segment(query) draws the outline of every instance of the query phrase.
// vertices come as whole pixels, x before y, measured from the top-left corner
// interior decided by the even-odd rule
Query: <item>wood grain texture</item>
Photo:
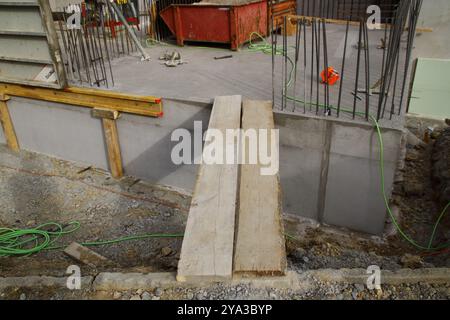
[[[8,147],[17,153],[20,149],[17,137],[15,131],[14,126],[12,122],[7,104],[7,101],[10,99],[6,96],[0,94],[0,121]]]
[[[104,118],[114,120],[118,119],[120,115],[118,111],[116,110],[105,109],[99,108],[93,108],[91,114],[94,118]]]
[[[8,95],[59,103],[90,108],[103,108],[128,113],[146,116],[159,117],[163,116],[162,102],[161,98],[149,96],[138,96],[113,92],[109,91],[86,88],[71,87],[62,90],[56,89],[41,88],[30,86],[2,83],[0,83],[0,94]]]
[[[69,246],[64,249],[64,253],[65,253],[74,259],[87,265],[93,268],[104,266],[111,266],[114,264],[109,260],[103,256],[92,250],[88,248],[83,246],[76,242],[72,242]]]
[[[238,186],[238,164],[201,164],[199,170],[190,209],[182,247],[177,276],[177,281],[204,280],[224,280],[232,277],[232,266],[237,192]],[[232,96],[228,97],[216,97],[209,123],[209,129],[218,129],[224,134],[226,129],[239,129],[241,114],[241,96]],[[237,146],[239,141],[226,141],[233,146]],[[211,131],[207,131],[206,142],[210,137]]]
[[[108,118],[103,118],[102,120],[107,147],[108,157],[111,173],[114,178],[121,178],[123,175],[123,170],[121,154],[116,121],[117,120],[106,119]]]
[[[284,235],[281,215],[282,211],[281,200],[281,191],[278,173],[274,175],[260,175],[262,166],[258,156],[258,164],[241,164],[239,201],[238,210],[238,218],[235,243],[234,272],[238,273],[258,275],[284,275],[286,267],[286,256]],[[274,123],[272,109],[272,103],[268,101],[244,101],[243,106],[242,129],[274,129]],[[278,146],[271,151],[270,138],[267,138],[267,149],[278,157]],[[247,155],[248,143],[242,146]]]

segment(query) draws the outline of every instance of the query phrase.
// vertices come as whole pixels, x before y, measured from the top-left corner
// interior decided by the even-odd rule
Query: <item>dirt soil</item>
[[[166,188],[152,186],[130,177],[115,181],[106,173],[92,168],[83,172],[86,168],[45,156],[23,151],[18,155],[13,154],[4,147],[0,145],[0,226],[12,228],[31,228],[47,222],[55,222],[65,225],[74,220],[81,222],[81,229],[63,237],[57,244],[67,245],[74,241],[79,242],[105,240],[136,234],[154,233],[183,234],[191,198],[185,194]],[[92,249],[115,263],[115,267],[107,270],[124,270],[145,272],[166,271],[176,270],[182,238],[159,238],[124,242],[112,245],[99,246]],[[28,257],[0,257],[0,276],[15,276],[38,275],[60,276],[65,274],[67,267],[76,262],[59,250],[42,252]],[[82,266],[83,275],[89,275],[106,270],[101,268],[95,270],[87,266]]]

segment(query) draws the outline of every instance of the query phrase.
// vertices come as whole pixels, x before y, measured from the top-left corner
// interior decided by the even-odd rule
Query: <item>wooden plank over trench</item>
[[[178,269],[177,281],[204,280],[225,280],[232,278],[233,249],[235,229],[236,201],[238,186],[238,164],[201,164],[199,169],[184,237]],[[241,118],[241,96],[229,96],[225,97],[217,97],[214,103],[209,124],[209,129],[216,129],[221,131],[225,137],[225,129],[239,129]],[[206,142],[211,140],[211,131],[207,131]],[[236,147],[239,141],[226,141]]]
[[[272,175],[270,171],[264,173],[260,170],[266,166],[261,164],[260,157],[258,157],[258,164],[241,164],[238,218],[236,233],[234,264],[234,272],[239,273],[257,275],[284,275],[286,267],[286,260],[285,241],[281,215],[282,211],[281,200],[281,191],[278,170],[274,170]],[[275,133],[270,129],[274,129],[274,121],[271,101],[244,101],[243,105],[242,130],[256,129],[260,135],[266,134],[258,129],[267,129],[267,149],[271,154],[271,158],[279,160],[278,140]],[[248,143],[241,146],[247,155]],[[275,148],[271,147],[272,134],[275,139]],[[261,144],[257,149],[261,150]]]

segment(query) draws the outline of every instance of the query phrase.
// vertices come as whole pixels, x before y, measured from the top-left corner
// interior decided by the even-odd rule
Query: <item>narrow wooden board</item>
[[[85,88],[71,87],[60,90],[45,88],[41,88],[33,86],[19,85],[0,82],[0,94],[40,100],[90,108],[103,108],[128,113],[146,116],[159,117],[163,117],[163,108],[161,98],[149,96],[138,96],[103,90]]]
[[[258,156],[258,164],[242,164],[241,166],[237,229],[236,233],[234,263],[234,272],[238,273],[258,275],[284,275],[286,267],[286,257],[285,242],[281,215],[282,211],[281,202],[281,191],[278,173],[274,175],[260,175],[262,166]],[[244,101],[243,106],[242,129],[275,129],[271,101]],[[267,149],[279,156],[278,144],[272,151],[270,145],[270,137],[269,135]],[[241,147],[247,153],[248,143]]]
[[[118,132],[116,122],[116,120],[107,119],[106,117],[102,119],[103,124],[104,132],[107,148],[109,164],[111,173],[113,177],[117,179],[123,177],[123,167],[122,162],[120,145],[118,136]]]
[[[10,99],[7,96],[0,94],[0,125],[3,129],[4,134],[8,147],[17,153],[20,149],[17,137],[15,131],[14,126],[12,122],[7,104],[7,101]]]
[[[94,268],[104,266],[112,266],[113,264],[111,261],[97,253],[88,248],[83,246],[76,242],[72,242],[69,246],[64,249],[64,253],[65,253],[76,260],[81,262]]]
[[[203,280],[210,281],[230,279],[232,275],[233,250],[235,223],[237,189],[238,185],[238,164],[201,164],[199,170],[190,209],[178,267],[177,281]],[[239,129],[241,114],[241,96],[229,96],[225,97],[216,97],[211,115],[208,129],[218,129],[225,135],[225,129]],[[233,145],[237,145],[238,141],[227,141]],[[210,131],[207,131],[206,142],[210,136]]]

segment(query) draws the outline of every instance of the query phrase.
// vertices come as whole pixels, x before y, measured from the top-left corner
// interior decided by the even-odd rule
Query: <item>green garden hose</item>
[[[52,222],[46,223],[30,229],[22,229],[0,228],[0,257],[22,256],[26,256],[40,252],[44,250],[51,250],[64,249],[65,245],[54,245],[62,236],[70,234],[78,230],[81,226],[78,221],[72,221],[65,228],[60,224]],[[104,240],[84,242],[79,243],[84,246],[92,246],[109,245],[126,241],[151,238],[178,238],[183,237],[183,234],[151,234],[146,234],[126,236],[109,240]]]

